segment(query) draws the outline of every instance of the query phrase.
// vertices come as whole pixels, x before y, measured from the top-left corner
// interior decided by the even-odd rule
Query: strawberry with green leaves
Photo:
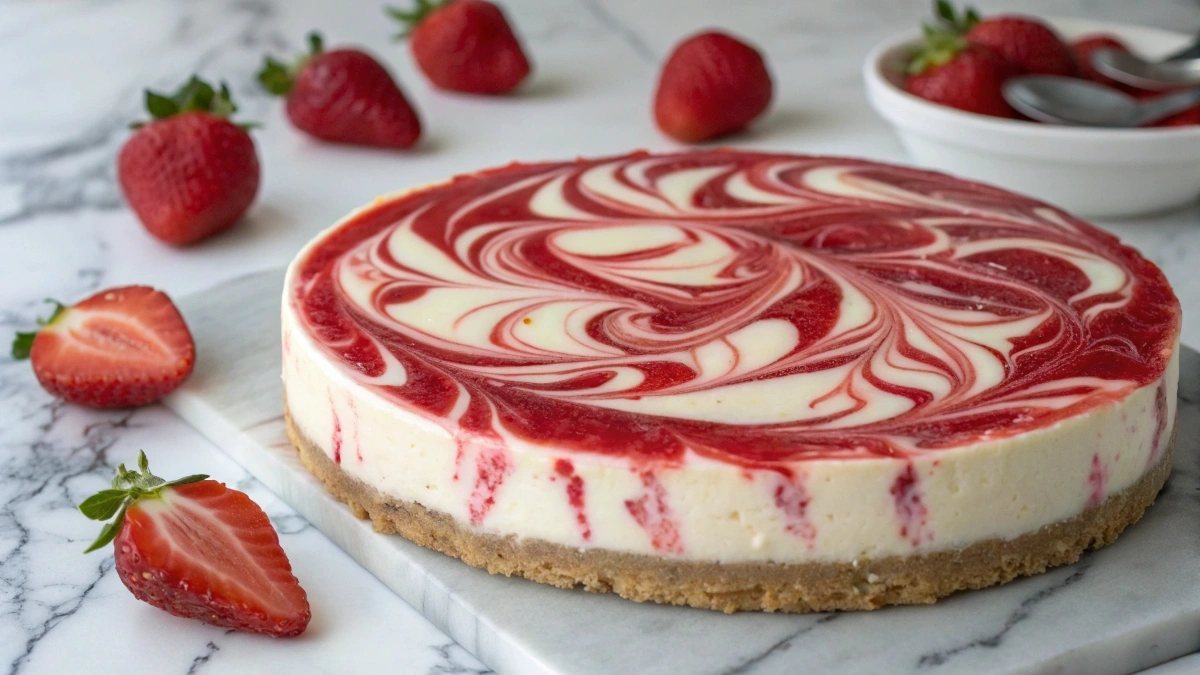
[[[193,370],[196,346],[179,310],[163,292],[142,285],[106,289],[69,307],[53,301],[56,307],[49,319],[40,322],[38,331],[17,334],[12,346],[12,355],[15,360],[30,359],[38,381],[49,393],[76,404],[100,408],[120,408],[144,405],[159,400],[179,386]]]
[[[973,113],[1006,118],[1016,118],[1016,112],[1003,97],[1003,84],[1014,73],[1012,67],[994,53],[990,48],[970,43],[963,35],[979,18],[973,9],[960,17],[954,13],[947,3],[938,3],[939,23],[923,25],[924,41],[912,54],[906,68],[905,90],[929,101]]]
[[[504,12],[496,5],[485,0],[417,0],[411,11],[388,7],[387,14],[404,25],[404,32],[398,37],[407,37],[415,61],[427,78],[437,87],[446,90],[474,94],[494,95],[508,93],[521,84],[531,72],[530,63]]]
[[[128,203],[149,233],[167,243],[180,246],[190,245],[227,230],[237,222],[253,203],[260,184],[260,167],[254,143],[245,127],[228,120],[237,109],[225,84],[218,89],[194,76],[172,95],[165,95],[146,90],[146,106],[152,118],[150,122],[135,124],[135,131],[120,151],[117,164],[118,180]]]
[[[934,0],[935,29],[964,39],[969,44],[985,48],[1007,64],[1015,74],[1027,74],[1072,76],[1076,74],[1075,58],[1070,47],[1048,26],[1034,17],[1011,14],[983,17],[970,6],[960,15],[949,0]]]
[[[421,124],[415,111],[389,72],[372,56],[360,50],[346,48],[326,51],[320,35],[314,32],[308,36],[310,52],[289,66],[268,56],[258,78],[265,89],[274,95],[286,97],[286,114],[295,127],[320,140],[337,143],[395,149],[407,149],[416,143],[421,133]]]
[[[111,487],[84,500],[78,508],[88,518],[107,522],[86,552],[97,550],[113,542],[117,575],[136,598],[173,614],[216,626],[277,637],[290,637],[304,632],[312,615],[306,594],[292,572],[291,566],[265,513],[247,495],[199,474],[167,482],[149,472],[145,453],[139,453],[137,472],[119,466]]]

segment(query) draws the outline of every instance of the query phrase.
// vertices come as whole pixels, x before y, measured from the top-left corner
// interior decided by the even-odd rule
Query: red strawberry
[[[237,110],[224,83],[219,91],[194,76],[173,96],[165,96],[146,90],[146,105],[154,120],[140,126],[123,147],[118,158],[118,178],[127,201],[147,230],[154,236],[167,243],[181,246],[194,243],[228,229],[247,211],[257,194],[260,178],[260,168],[254,144],[246,129],[232,123],[226,118]]]
[[[1095,52],[1106,49],[1128,52],[1128,47],[1116,37],[1110,34],[1095,34],[1086,36],[1075,41],[1071,45],[1080,74],[1084,78],[1109,86],[1128,91],[1130,88],[1098,72],[1092,62],[1092,57]]]
[[[332,142],[386,148],[405,149],[414,145],[420,136],[421,126],[418,116],[389,72],[369,54],[356,49],[325,51],[320,36],[313,32],[309,35],[310,53],[290,68],[269,57],[258,77],[263,86],[272,94],[286,96],[287,115],[294,126],[319,139]]]
[[[193,339],[177,308],[163,292],[144,286],[128,286],[102,291],[68,308],[60,304],[37,332],[18,333],[12,347],[13,359],[31,358],[35,375],[45,390],[72,403],[99,408],[120,408],[144,405],[160,399],[175,389],[192,371],[195,358]]]
[[[773,83],[761,54],[754,48],[726,34],[713,31],[695,35],[678,44],[667,59],[660,75],[653,105],[655,121],[664,133],[682,142],[700,142],[740,131],[763,113],[769,106],[773,93]]]
[[[308,601],[264,511],[245,494],[199,474],[168,482],[149,473],[145,453],[139,453],[139,472],[119,466],[111,489],[103,490],[82,502],[78,508],[90,519],[108,521],[87,553],[114,542],[117,575],[136,598],[173,614],[221,627],[279,637],[296,636],[304,631],[311,617]]]
[[[1008,62],[1021,74],[1034,74],[1072,76],[1076,74],[1075,60],[1071,50],[1053,30],[1035,19],[1019,16],[1008,15],[983,19],[967,31],[966,38],[970,43],[991,48],[998,56]]]
[[[388,7],[388,14],[406,25],[404,36],[410,37],[410,46],[417,64],[432,83],[441,89],[476,94],[504,94],[516,88],[530,73],[531,67],[518,39],[513,32],[502,10],[493,3],[481,0],[416,0],[416,7],[411,12]]]
[[[909,75],[904,83],[906,91],[929,101],[969,112],[1005,118],[1016,118],[1016,113],[1003,97],[1003,84],[1012,74],[1011,67],[986,48],[970,44],[952,32],[928,29],[926,43],[914,56],[907,69]]]

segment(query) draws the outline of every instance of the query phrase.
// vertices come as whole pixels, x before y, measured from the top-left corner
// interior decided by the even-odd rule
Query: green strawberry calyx
[[[960,15],[949,0],[934,0],[934,22],[923,24],[924,43],[913,50],[904,69],[908,75],[917,75],[931,68],[943,65],[951,60],[959,53],[968,47],[968,43],[964,36],[975,25],[980,21],[980,14],[972,8],[968,8]]]
[[[163,94],[147,89],[145,93],[145,106],[153,121],[161,120],[186,113],[200,111],[224,118],[228,118],[239,109],[234,105],[227,82],[222,81],[218,89],[194,75],[173,94]],[[138,122],[131,125],[135,129],[145,125],[145,122]],[[252,128],[253,124],[241,124],[244,129]]]
[[[310,60],[324,51],[324,42],[322,37],[317,31],[308,33],[307,40],[309,47],[309,52],[298,59],[290,65],[277,60],[268,55],[265,59],[263,69],[257,74],[257,79],[266,91],[273,95],[280,96],[286,96],[294,85],[296,76]]]
[[[952,32],[958,35],[964,35],[982,19],[978,11],[971,7],[967,7],[963,13],[959,14],[949,0],[934,0],[934,10],[936,25],[942,29]]]
[[[54,308],[49,318],[45,319],[37,318],[38,330],[27,332],[16,332],[11,348],[11,356],[15,361],[29,359],[34,341],[40,329],[52,325],[66,312],[67,307],[54,299],[46,299],[45,302],[53,304]]]
[[[396,41],[407,38],[425,18],[447,4],[450,0],[415,0],[415,5],[407,11],[396,7],[385,7],[384,11],[389,16],[402,24],[403,28],[401,32],[395,36]]]
[[[160,498],[164,490],[171,487],[200,481],[209,478],[204,474],[195,474],[172,481],[166,481],[149,472],[147,458],[143,450],[138,457],[138,471],[128,470],[124,464],[119,465],[111,486],[89,497],[79,504],[80,511],[90,520],[109,521],[104,525],[98,537],[83,553],[89,553],[110,543],[120,531],[127,509],[139,500]]]

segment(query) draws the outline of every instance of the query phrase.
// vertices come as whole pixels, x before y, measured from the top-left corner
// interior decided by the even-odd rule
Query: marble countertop
[[[149,283],[178,296],[247,272],[283,265],[308,238],[353,207],[393,189],[513,159],[542,159],[674,147],[656,133],[647,110],[657,65],[677,37],[708,25],[722,25],[760,44],[777,78],[777,100],[769,116],[735,143],[743,146],[904,160],[899,143],[867,107],[858,73],[861,58],[873,43],[918,23],[929,10],[926,0],[870,0],[736,3],[705,0],[509,0],[505,5],[535,60],[535,79],[516,98],[478,99],[436,93],[421,79],[376,3],[299,0],[6,0],[0,8],[0,218],[0,342],[34,322],[46,297],[72,300],[104,286]],[[406,605],[213,446],[160,406],[120,412],[92,412],[55,402],[38,387],[28,367],[0,355],[0,664],[10,673],[119,672],[135,657],[139,668],[160,673],[233,672],[329,672],[478,673],[487,668]],[[162,475],[205,472],[245,490],[269,512],[295,568],[320,611],[301,639],[278,641],[233,633],[170,617],[132,599],[113,573],[111,555],[79,553],[99,530],[73,506],[109,481],[115,464],[130,461],[142,447]],[[189,250],[171,250],[145,235],[123,203],[114,180],[113,158],[140,112],[142,87],[169,89],[193,72],[228,80],[246,118],[265,124],[255,135],[264,168],[263,191],[245,223],[224,236]],[[427,136],[419,150],[402,154],[335,148],[309,142],[287,126],[278,104],[258,91],[253,77],[265,52],[295,53],[311,28],[320,28],[330,44],[363,44],[387,61],[426,120]],[[1140,220],[1102,223],[1165,269],[1185,307],[1183,342],[1200,348],[1200,285],[1193,276],[1200,259],[1200,205]],[[984,10],[1012,9],[1136,22],[1191,31],[1200,25],[1200,6],[1193,2],[1130,3],[1119,0],[976,2]],[[1200,672],[1198,656],[1159,669],[1163,673]]]

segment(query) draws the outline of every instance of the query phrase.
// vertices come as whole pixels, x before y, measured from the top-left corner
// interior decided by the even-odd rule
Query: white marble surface
[[[414,70],[405,50],[389,41],[393,29],[378,11],[379,3],[294,0],[0,0],[0,327],[0,338],[31,324],[46,296],[71,300],[99,287],[134,282],[154,284],[178,295],[286,262],[305,240],[334,219],[379,193],[457,172],[506,161],[673,147],[656,133],[646,111],[658,61],[678,36],[707,25],[723,25],[762,45],[778,80],[778,102],[768,117],[736,145],[903,160],[899,144],[866,106],[858,76],[859,60],[872,43],[915,24],[927,11],[926,0],[766,1],[513,0],[506,3],[535,60],[536,76],[521,97],[479,100],[432,92]],[[117,672],[129,653],[157,672],[345,672],[385,666],[390,672],[476,672],[483,667],[253,481],[229,458],[159,406],[130,412],[96,413],[58,404],[40,391],[25,365],[0,357],[0,662],[20,673]],[[303,639],[284,643],[233,634],[174,619],[131,600],[111,571],[111,559],[78,554],[96,530],[72,506],[106,481],[116,463],[130,460],[143,446],[164,474],[204,471],[244,487],[269,510],[309,591],[327,608]],[[263,192],[246,222],[228,235],[187,251],[170,250],[144,235],[120,199],[113,178],[113,157],[139,113],[142,86],[171,87],[193,71],[228,79],[249,118],[266,124],[255,135],[265,168]],[[417,152],[402,155],[317,146],[290,130],[275,103],[256,92],[252,78],[264,51],[298,50],[304,33],[317,26],[331,42],[361,43],[385,58],[427,120],[428,138]],[[1164,268],[1185,305],[1184,342],[1200,346],[1200,286],[1193,273],[1200,260],[1200,207],[1145,219],[1105,224]],[[1192,31],[1200,24],[1200,6],[1192,0],[1129,3],[1122,0],[978,2],[985,9],[1009,8],[1137,22]]]

